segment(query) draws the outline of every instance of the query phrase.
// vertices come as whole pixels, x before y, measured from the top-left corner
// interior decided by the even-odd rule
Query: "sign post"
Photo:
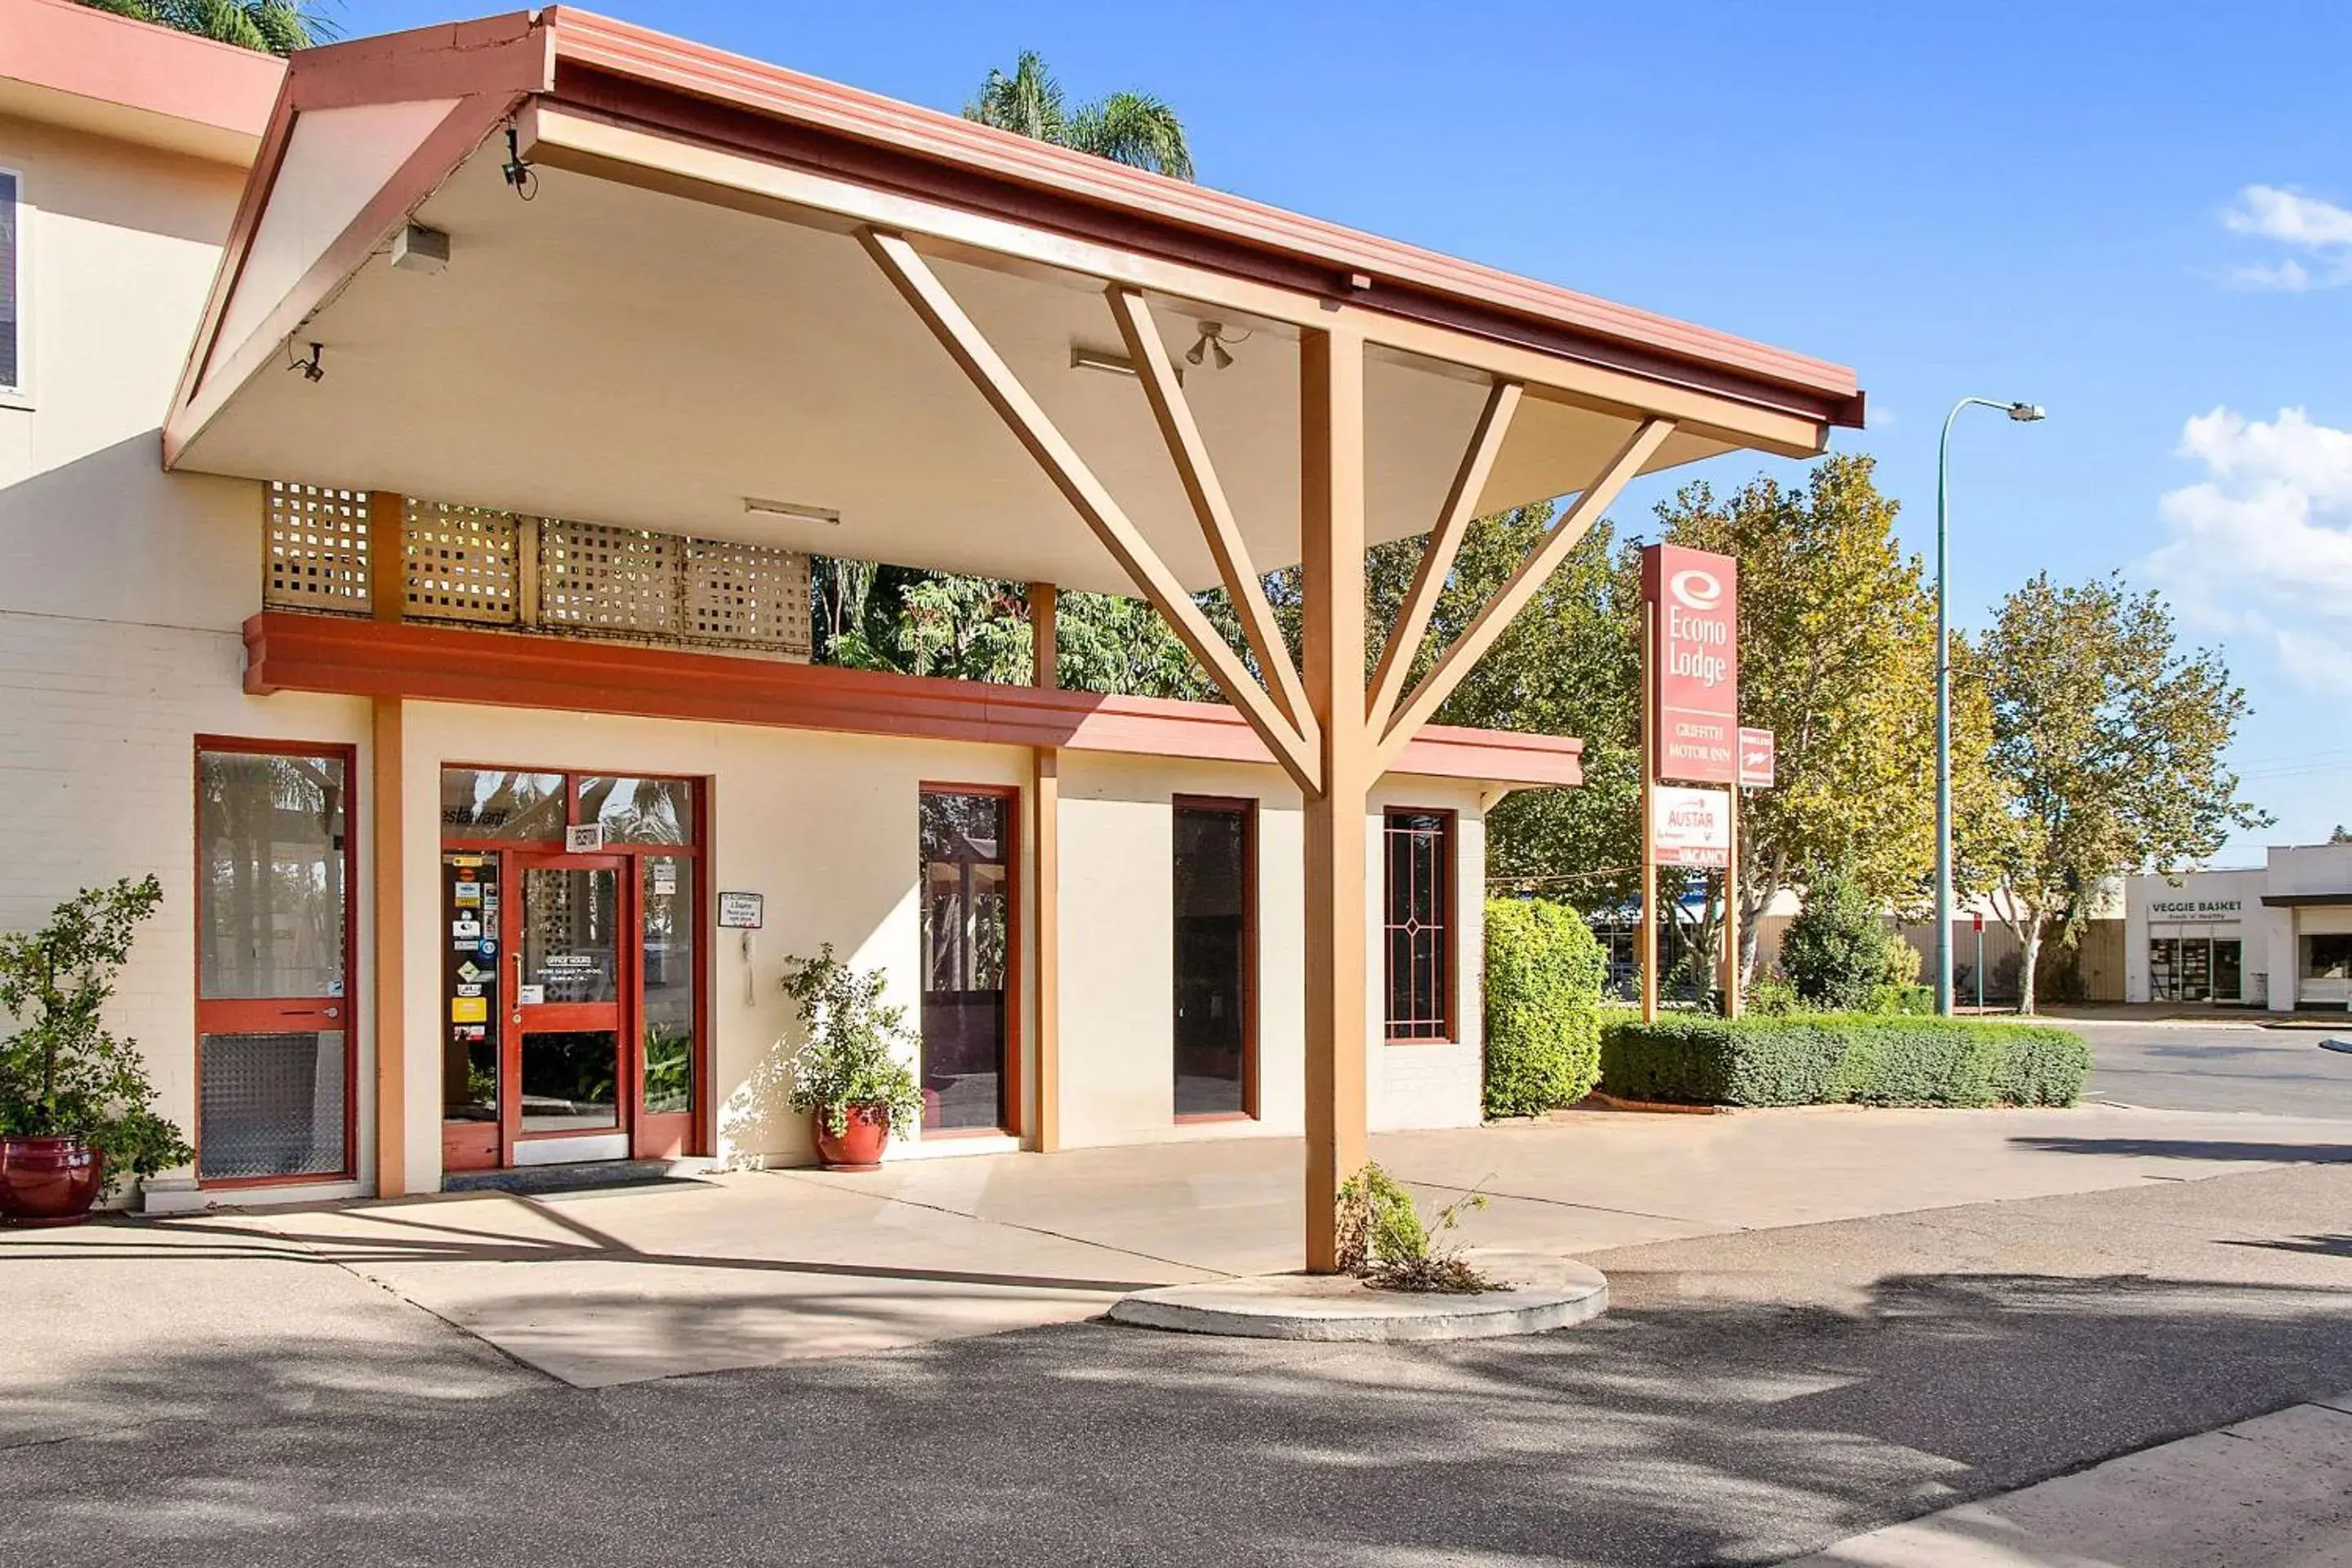
[[[1971,915],[1975,946],[1974,973],[1977,1013],[1981,1016],[1984,1009],[1983,942],[1984,920],[1981,910],[1976,910]]]
[[[1643,1020],[1655,1020],[1661,990],[1657,948],[1660,926],[1655,872],[1660,864],[1721,868],[1725,876],[1721,985],[1726,1015],[1738,1015],[1737,795],[1743,773],[1738,705],[1737,563],[1730,557],[1660,543],[1643,552],[1643,842],[1640,901]],[[1727,786],[1719,791],[1662,788],[1668,782]]]

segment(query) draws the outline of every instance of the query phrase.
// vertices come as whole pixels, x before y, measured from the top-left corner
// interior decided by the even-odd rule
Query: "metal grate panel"
[[[412,617],[512,626],[519,618],[518,521],[512,513],[410,498],[406,502],[402,534],[404,573],[404,613]]]
[[[540,613],[541,625],[551,628],[574,628],[617,636],[676,638],[685,634],[682,623],[680,554],[688,542],[677,536],[548,518],[541,523]]]
[[[265,604],[276,607],[360,615],[371,613],[370,556],[372,524],[368,493],[279,480],[267,486]]]
[[[685,634],[696,640],[759,647],[806,656],[811,647],[810,564],[807,555],[769,547],[688,539],[685,546]]]
[[[310,1033],[208,1034],[201,1037],[197,1132],[199,1177],[205,1180],[338,1173],[345,1170],[345,1044],[341,1031]]]

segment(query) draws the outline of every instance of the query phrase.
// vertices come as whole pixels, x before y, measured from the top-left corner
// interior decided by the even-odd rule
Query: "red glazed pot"
[[[813,1121],[817,1151],[828,1169],[845,1171],[871,1171],[878,1168],[889,1134],[889,1115],[887,1106],[854,1106],[847,1108],[845,1131],[837,1136],[829,1131],[824,1112],[814,1113]]]
[[[102,1152],[79,1138],[64,1137],[0,1138],[0,1217],[18,1226],[53,1226],[77,1224],[87,1219],[102,1189]]]

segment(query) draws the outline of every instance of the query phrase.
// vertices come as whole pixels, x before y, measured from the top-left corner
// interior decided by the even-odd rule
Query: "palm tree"
[[[283,56],[332,39],[337,30],[318,7],[294,0],[79,0],[91,7],[243,47]]]
[[[1167,102],[1147,93],[1118,92],[1073,110],[1067,107],[1062,89],[1035,51],[1022,51],[1011,76],[993,68],[963,112],[965,119],[1187,182],[1195,177],[1182,124]]]

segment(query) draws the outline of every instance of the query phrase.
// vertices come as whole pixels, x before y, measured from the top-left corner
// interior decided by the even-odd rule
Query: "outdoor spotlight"
[[[2009,417],[2017,422],[2035,422],[2042,420],[2046,416],[2045,410],[2042,405],[2020,402],[2011,402],[2007,410]]]
[[[509,156],[500,168],[504,181],[526,202],[534,198],[538,188],[538,181],[533,164],[520,153],[518,127],[510,122],[505,131]]]
[[[1215,367],[1220,370],[1229,367],[1234,362],[1226,346],[1224,323],[1215,321],[1204,321],[1200,323],[1200,335],[1184,357],[1188,363],[1199,367],[1206,356],[1213,356]]]
[[[313,341],[310,345],[310,353],[307,358],[298,359],[287,367],[299,371],[307,382],[314,384],[323,381],[322,344]]]

